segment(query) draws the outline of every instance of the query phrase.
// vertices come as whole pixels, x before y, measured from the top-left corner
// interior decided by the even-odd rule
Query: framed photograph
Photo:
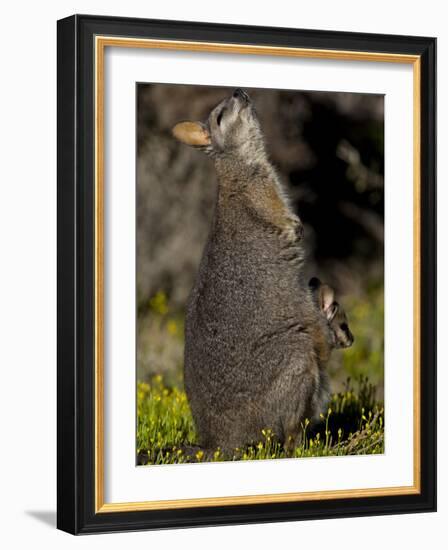
[[[74,15],[58,22],[58,527],[72,534],[435,511],[436,505],[436,407],[435,78],[436,40],[431,38]]]

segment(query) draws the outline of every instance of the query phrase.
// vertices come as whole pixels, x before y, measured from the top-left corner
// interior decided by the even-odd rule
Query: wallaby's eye
[[[340,327],[344,332],[347,332],[348,331],[348,327],[347,322],[346,324],[345,322],[341,324]]]
[[[218,114],[217,119],[217,123],[219,127],[223,116],[224,110],[224,109]]]

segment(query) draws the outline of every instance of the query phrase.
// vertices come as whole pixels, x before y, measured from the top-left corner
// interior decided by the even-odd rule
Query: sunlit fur
[[[237,90],[213,109],[205,122],[198,122],[207,134],[204,145],[197,148],[205,151],[212,159],[216,168],[218,183],[215,211],[194,286],[191,292],[186,310],[184,373],[185,387],[201,443],[204,448],[222,448],[225,452],[258,440],[263,430],[271,429],[278,440],[291,448],[300,440],[303,421],[319,414],[325,405],[328,393],[328,382],[325,366],[331,351],[331,330],[327,321],[315,304],[313,294],[304,278],[303,259],[302,225],[287,201],[278,176],[268,157],[262,132],[252,102],[244,92]],[[187,130],[181,141],[190,142]],[[199,129],[194,124],[185,128]]]

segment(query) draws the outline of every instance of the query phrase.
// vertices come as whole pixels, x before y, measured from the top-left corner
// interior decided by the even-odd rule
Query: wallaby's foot
[[[182,451],[183,458],[188,462],[209,462],[216,458],[216,450],[199,446],[200,445],[183,445],[178,448]]]
[[[189,462],[197,461],[202,458],[204,454],[204,450],[201,446],[197,445],[192,445],[186,444],[178,447],[181,452],[183,457]]]
[[[284,447],[285,453],[288,458],[293,458],[295,454],[296,444],[295,439],[291,436],[290,435],[286,441],[285,440]]]
[[[301,445],[302,441],[302,434],[295,429],[290,431],[286,435],[285,441],[283,445],[286,454],[288,458],[294,458],[296,453],[296,449]]]

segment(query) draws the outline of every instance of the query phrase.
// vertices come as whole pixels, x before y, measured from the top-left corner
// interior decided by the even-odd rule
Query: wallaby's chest
[[[296,264],[290,261],[277,236],[272,233],[260,231],[255,221],[245,219],[242,215],[231,228],[216,224],[206,246],[197,279],[193,306],[198,318],[208,323],[213,322],[220,324],[224,320],[236,333],[241,330],[268,330],[277,323],[281,323],[282,319],[303,318],[303,308],[307,309],[307,298],[303,293]]]

